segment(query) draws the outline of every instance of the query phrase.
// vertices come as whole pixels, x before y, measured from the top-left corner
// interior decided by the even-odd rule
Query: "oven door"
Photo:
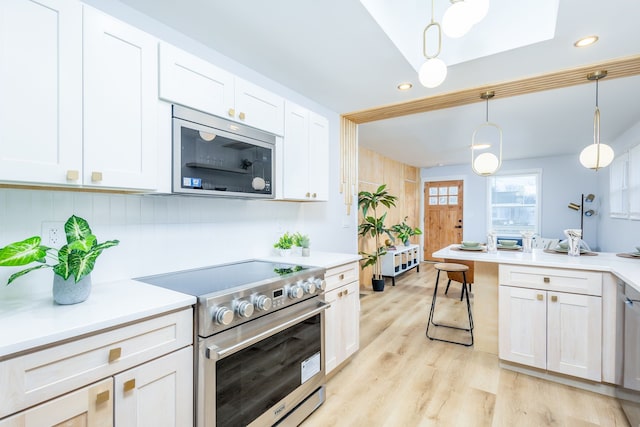
[[[241,426],[271,426],[282,418],[325,383],[324,327],[324,311],[329,305],[317,298],[312,298],[200,341],[199,345],[197,409],[198,426],[204,427]]]

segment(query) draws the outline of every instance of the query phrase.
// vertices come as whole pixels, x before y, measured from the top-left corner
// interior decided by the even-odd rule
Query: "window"
[[[488,216],[488,229],[493,230],[500,236],[519,236],[522,231],[530,231],[539,234],[540,226],[539,202],[540,198],[540,172],[527,172],[492,176],[488,178],[489,209]]]

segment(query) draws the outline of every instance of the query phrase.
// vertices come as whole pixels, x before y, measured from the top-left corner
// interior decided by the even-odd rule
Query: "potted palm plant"
[[[406,246],[410,244],[409,240],[411,236],[417,235],[421,235],[422,231],[418,228],[413,228],[406,223],[408,216],[406,216],[400,224],[396,224],[391,227],[391,231],[395,233],[397,238]]]
[[[55,301],[60,304],[73,304],[81,302],[88,298],[91,288],[91,273],[95,265],[96,260],[103,250],[119,244],[119,240],[114,240],[98,243],[96,237],[92,232],[87,221],[82,218],[72,215],[66,222],[64,226],[67,243],[59,249],[51,248],[41,244],[41,237],[34,236],[21,241],[12,243],[0,249],[0,266],[24,266],[35,262],[39,264],[17,272],[9,277],[7,285],[11,283],[18,278],[32,271],[44,268],[52,268],[54,272],[53,285],[53,296]]]
[[[359,252],[363,257],[362,269],[372,265],[372,286],[374,291],[384,291],[384,281],[380,259],[386,252],[385,247],[381,241],[381,237],[384,233],[391,238],[393,238],[389,229],[385,227],[384,222],[386,218],[387,212],[379,216],[378,209],[381,205],[387,208],[394,207],[397,197],[389,194],[386,188],[386,184],[382,184],[375,192],[360,191],[358,194],[358,204],[362,214],[362,222],[358,227],[358,232],[359,236],[373,238],[375,246],[373,252]]]

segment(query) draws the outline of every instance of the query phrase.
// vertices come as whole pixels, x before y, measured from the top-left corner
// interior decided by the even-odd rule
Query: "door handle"
[[[458,229],[462,228],[462,225],[457,225],[455,226],[454,227],[454,228],[458,228]]]

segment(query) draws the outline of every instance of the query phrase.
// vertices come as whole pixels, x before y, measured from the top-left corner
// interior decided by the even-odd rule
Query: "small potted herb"
[[[294,243],[293,235],[292,235],[287,232],[285,232],[273,246],[278,249],[281,256],[289,256],[291,252],[291,248],[293,247]]]
[[[53,285],[53,296],[55,301],[60,304],[73,304],[81,302],[88,298],[91,288],[91,278],[90,274],[94,267],[96,260],[103,250],[119,244],[119,240],[114,240],[98,243],[96,237],[92,232],[87,221],[82,218],[72,215],[66,222],[64,226],[67,243],[59,249],[51,248],[41,244],[41,237],[34,236],[21,241],[12,243],[0,249],[0,266],[24,266],[36,261],[38,265],[16,272],[9,277],[7,285],[29,272],[43,268],[52,268],[54,272]]]
[[[298,232],[294,234],[294,242],[295,246],[297,246],[301,248],[301,252],[302,256],[306,257],[310,256],[310,239],[308,235],[304,235]]]

